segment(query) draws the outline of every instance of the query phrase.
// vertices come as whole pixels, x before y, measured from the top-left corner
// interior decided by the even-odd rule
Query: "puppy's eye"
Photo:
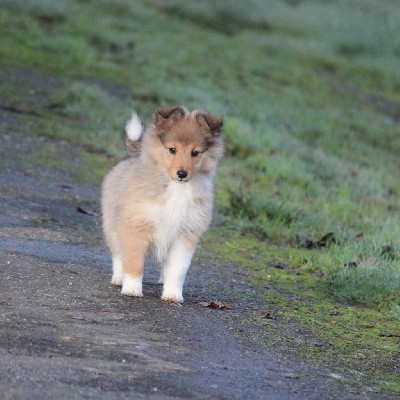
[[[171,154],[176,154],[176,148],[172,147],[168,149]]]
[[[193,157],[197,157],[199,155],[199,151],[195,150],[192,150],[191,153],[192,158]]]

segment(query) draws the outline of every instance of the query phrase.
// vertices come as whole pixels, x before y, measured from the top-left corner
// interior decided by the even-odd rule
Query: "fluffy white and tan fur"
[[[145,257],[150,247],[154,248],[157,257],[161,264],[160,283],[163,283],[162,300],[181,303],[184,280],[199,238],[207,228],[211,220],[213,203],[213,181],[219,161],[223,153],[223,145],[221,134],[223,123],[222,119],[200,110],[189,112],[181,106],[159,108],[153,115],[150,127],[142,134],[142,125],[137,115],[133,113],[125,128],[125,142],[127,147],[128,157],[115,166],[103,181],[102,196],[103,226],[106,240],[112,254],[113,262],[112,284],[122,286],[122,295],[142,297],[142,281]]]

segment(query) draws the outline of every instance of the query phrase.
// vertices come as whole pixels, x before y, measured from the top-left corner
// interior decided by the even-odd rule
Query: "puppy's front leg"
[[[193,240],[192,238],[180,237],[176,241],[171,247],[164,269],[164,283],[162,297],[161,295],[162,300],[177,303],[183,303],[183,298],[182,294],[184,281],[196,247],[197,240]]]
[[[141,233],[129,228],[129,226],[125,226],[120,230],[121,238],[121,244],[123,267],[123,276],[121,293],[124,295],[138,297],[143,296],[142,291],[142,282],[145,256],[149,245],[149,240]]]

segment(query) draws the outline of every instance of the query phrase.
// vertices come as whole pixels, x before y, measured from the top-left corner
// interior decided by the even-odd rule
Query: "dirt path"
[[[81,399],[85,398],[106,399],[118,398],[179,399],[352,399],[379,398],[343,380],[335,372],[311,366],[296,356],[289,347],[282,353],[269,346],[271,334],[254,321],[253,314],[262,307],[261,295],[246,283],[237,266],[204,258],[196,258],[189,274],[185,291],[185,303],[181,308],[159,300],[161,290],[157,283],[158,272],[151,259],[145,276],[144,299],[134,299],[121,296],[118,289],[110,285],[110,260],[103,243],[99,216],[86,215],[78,212],[75,207],[98,212],[99,185],[83,184],[74,180],[76,169],[87,167],[81,164],[81,149],[70,144],[36,136],[31,132],[19,132],[14,110],[2,110],[0,121],[0,265],[0,358],[0,399]],[[232,310],[219,311],[201,307],[198,301],[220,299],[234,305]],[[53,164],[38,157],[44,149],[53,149]]]

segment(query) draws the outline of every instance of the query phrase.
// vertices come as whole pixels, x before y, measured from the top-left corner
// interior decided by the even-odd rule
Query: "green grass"
[[[400,76],[398,72],[400,57],[400,8],[391,0],[279,1],[264,2],[253,0],[244,2],[202,0],[194,2],[173,1],[37,0],[28,2],[3,0],[0,4],[0,68],[5,77],[0,88],[1,102],[28,108],[38,115],[27,124],[27,129],[81,143],[93,149],[104,149],[112,155],[122,156],[122,125],[133,108],[146,117],[160,104],[181,103],[190,108],[205,108],[225,116],[227,155],[222,163],[217,183],[216,214],[231,229],[256,238],[267,247],[284,249],[287,260],[308,254],[307,272],[321,274],[320,287],[340,299],[396,311],[400,305],[400,174]],[[307,250],[301,247],[301,237],[316,241],[328,232],[334,232],[336,243],[326,248]],[[29,78],[31,69],[55,80],[55,85],[40,84],[39,75]]]
[[[259,287],[259,291],[264,292],[265,302],[261,309],[253,306],[254,318],[265,327],[267,347],[278,349],[284,355],[293,350],[305,357],[310,362],[336,372],[345,380],[356,387],[369,388],[383,396],[391,397],[395,393],[399,394],[398,367],[399,308],[394,307],[391,314],[375,308],[350,305],[344,301],[333,302],[321,279],[322,272],[314,266],[323,263],[322,254],[299,248],[296,252],[288,251],[285,246],[269,245],[223,227],[213,227],[199,250],[199,257],[203,259],[207,256],[211,260],[227,260],[244,266],[242,272],[253,285]],[[226,288],[225,298],[235,298],[239,293],[230,293]],[[279,262],[281,268],[274,267],[274,260]],[[371,296],[377,295],[371,290]],[[271,318],[264,318],[267,313]],[[233,279],[239,279],[234,275]]]

